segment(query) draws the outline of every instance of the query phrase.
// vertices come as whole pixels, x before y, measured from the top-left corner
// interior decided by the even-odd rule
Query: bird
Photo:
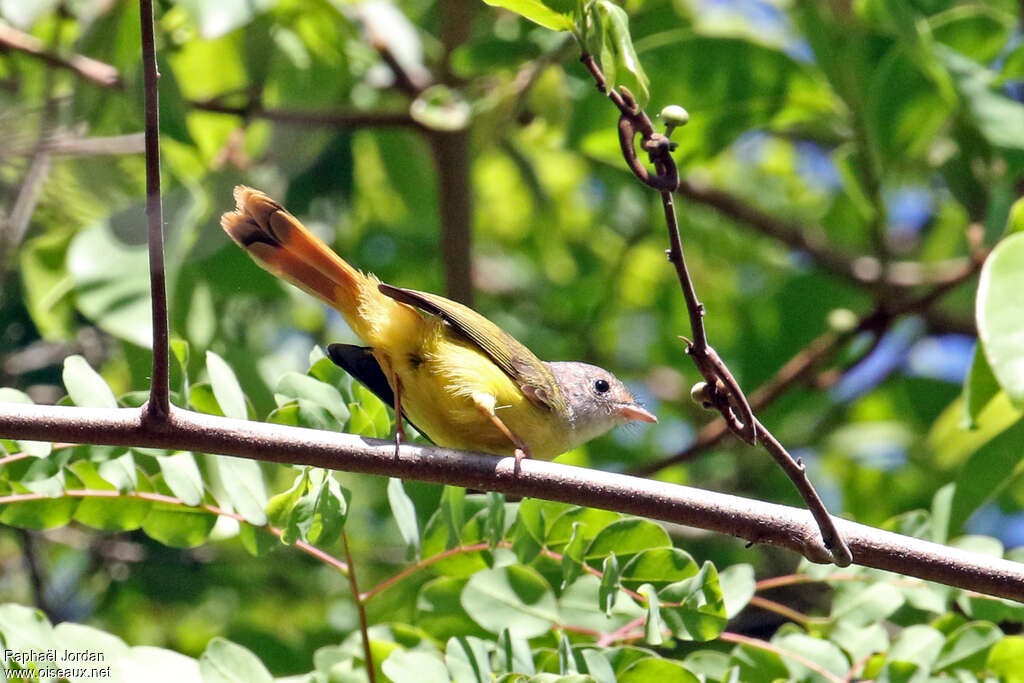
[[[258,190],[241,185],[234,188],[235,210],[222,214],[221,227],[259,266],[338,310],[364,345],[329,344],[327,356],[396,410],[396,454],[404,437],[403,418],[437,446],[514,457],[517,473],[524,458],[551,459],[630,421],[657,423],[657,417],[639,404],[625,384],[604,368],[581,362],[544,362],[496,324],[462,304],[435,294],[392,286],[351,266],[277,202]]]

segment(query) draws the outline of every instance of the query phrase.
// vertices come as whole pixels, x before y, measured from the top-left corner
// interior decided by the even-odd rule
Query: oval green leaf
[[[1024,407],[1024,308],[1020,304],[1020,292],[1024,290],[1024,233],[1015,233],[1004,239],[996,246],[983,266],[978,287],[976,306],[977,323],[982,347],[995,377],[1017,407]]]

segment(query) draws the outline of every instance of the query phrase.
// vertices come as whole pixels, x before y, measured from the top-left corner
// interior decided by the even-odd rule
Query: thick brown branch
[[[282,463],[307,465],[469,487],[608,509],[711,530],[756,542],[788,548],[818,562],[828,562],[831,556],[821,543],[818,527],[806,510],[639,478],[533,460],[523,460],[518,476],[513,473],[514,459],[404,444],[396,458],[394,442],[337,433],[221,418],[173,408],[166,421],[145,418],[139,409],[110,410],[53,406],[0,404],[0,435],[11,438],[174,449],[218,453]],[[855,563],[996,596],[1024,601],[1024,564],[988,557],[835,518],[835,525],[850,545]]]
[[[0,49],[10,49],[30,55],[57,67],[71,70],[81,77],[102,87],[115,88],[122,88],[123,86],[118,70],[112,66],[91,58],[75,54],[63,57],[47,50],[41,41],[31,35],[18,30],[0,21]]]

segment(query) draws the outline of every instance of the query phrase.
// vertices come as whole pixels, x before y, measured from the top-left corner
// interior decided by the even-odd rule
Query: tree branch
[[[709,187],[681,178],[677,192],[691,201],[709,206],[725,216],[747,225],[791,248],[808,253],[821,267],[860,285],[873,285],[881,283],[893,288],[909,288],[927,285],[939,285],[954,281],[961,281],[965,273],[975,273],[977,261],[984,261],[986,252],[982,251],[969,257],[954,258],[932,263],[908,261],[895,261],[883,264],[874,256],[853,256],[837,250],[827,244],[822,226],[808,227],[770,215],[728,192]]]
[[[173,408],[165,420],[145,419],[141,409],[101,409],[11,404],[0,406],[0,433],[6,438],[58,441],[119,446],[152,447],[215,453],[282,463],[305,465],[491,490],[607,509],[692,526],[793,550],[816,562],[829,562],[832,556],[822,543],[817,525],[806,510],[623,475],[532,460],[522,461],[519,474],[514,473],[514,459],[404,444],[396,458],[394,442],[339,433],[222,418]],[[1024,564],[984,556],[838,519],[833,521],[847,541],[856,563],[991,595],[1024,601]]]
[[[112,136],[81,137],[77,135],[65,133],[51,136],[30,147],[13,147],[0,152],[0,156],[15,157],[30,155],[36,152],[44,152],[52,156],[76,157],[89,156],[142,154],[145,150],[144,133],[135,133]]]
[[[209,100],[190,100],[187,105],[200,110],[238,116],[244,119],[254,118],[267,120],[282,124],[300,126],[312,126],[336,128],[372,127],[403,127],[421,129],[421,125],[406,112],[310,111],[277,108],[269,109],[256,104],[241,106],[228,105],[216,99]]]
[[[163,222],[160,177],[158,88],[157,83],[159,76],[155,55],[154,24],[152,0],[140,0],[141,40],[145,90],[146,213],[148,221],[148,236],[152,323],[153,355],[150,397],[147,405],[149,413],[156,415],[166,414],[169,410],[169,343],[168,312],[162,226]]]
[[[102,87],[121,89],[123,85],[118,71],[115,67],[91,58],[75,54],[65,57],[47,51],[42,42],[33,36],[0,22],[0,49],[9,49],[33,56],[51,65],[73,71],[79,76]]]

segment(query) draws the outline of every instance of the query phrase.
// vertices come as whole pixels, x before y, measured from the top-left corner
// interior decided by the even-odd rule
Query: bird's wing
[[[555,379],[546,365],[527,348],[492,322],[464,305],[434,294],[396,287],[382,283],[377,286],[381,292],[398,301],[418,308],[442,319],[461,335],[475,345],[521,388],[528,399],[537,404],[559,412],[566,411],[564,399]]]
[[[327,351],[328,357],[337,365],[362,384],[387,405],[393,408],[395,404],[393,391],[371,348],[347,344],[335,343],[328,346]],[[403,418],[418,431],[422,436],[427,437],[404,413]]]

